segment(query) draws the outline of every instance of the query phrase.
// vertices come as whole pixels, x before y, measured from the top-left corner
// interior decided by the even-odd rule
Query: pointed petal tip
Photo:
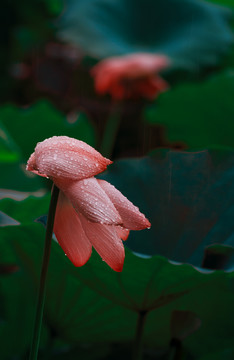
[[[108,259],[103,259],[103,261],[105,261],[110,268],[116,272],[122,272],[124,264],[125,256],[125,250],[123,245],[121,245],[122,249],[122,251],[119,251],[119,253],[117,257]]]
[[[149,229],[151,228],[151,224],[147,218],[146,219],[146,228]]]
[[[108,165],[110,165],[114,162],[110,160],[111,159],[105,158],[107,166]]]
[[[103,259],[112,270],[116,272],[122,272],[123,270],[124,263],[125,257],[125,252],[124,250],[122,256],[118,259],[117,259],[110,261],[107,262],[107,261]]]
[[[67,256],[72,263],[75,267],[81,267],[85,265],[87,263],[91,256],[91,251],[89,257],[82,261],[79,259],[73,258],[75,257],[71,258],[67,255]]]
[[[148,219],[144,217],[145,218],[142,218],[139,222],[135,224],[135,229],[133,230],[140,230],[149,229],[151,228],[151,224]]]
[[[116,272],[122,272],[123,268],[124,262],[116,266],[111,267],[113,271],[114,270]]]
[[[106,181],[97,179],[99,184],[106,193],[114,205],[123,221],[122,225],[125,229],[134,230],[142,230],[146,228],[150,228],[151,224],[150,223],[143,213],[140,212],[138,207],[137,207],[130,201],[118,190],[112,185]]]

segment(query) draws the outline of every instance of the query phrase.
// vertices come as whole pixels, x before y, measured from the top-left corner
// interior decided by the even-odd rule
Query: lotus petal
[[[98,180],[101,187],[112,201],[115,207],[118,211],[123,221],[123,226],[128,229],[133,230],[140,230],[151,227],[151,224],[146,218],[133,203],[132,203],[118,190],[111,184],[104,180]]]
[[[119,225],[123,222],[121,217],[112,202],[99,184],[96,178],[90,178],[85,180],[77,181],[72,181],[54,180],[55,184],[61,189],[70,200],[72,204],[77,211],[81,213],[90,221],[99,223],[104,224],[110,224]]]
[[[63,178],[71,180],[79,180],[94,176],[106,169],[107,165],[111,164],[112,162],[104,157],[93,148],[82,141],[64,136],[55,136],[38,143],[34,152],[29,159],[27,166],[27,170],[32,171],[38,175],[50,177],[51,179]]]
[[[124,260],[125,256],[125,252],[123,244],[121,240],[118,236],[115,230],[115,226],[111,225],[106,225],[95,223],[88,221],[85,217],[81,215],[80,218],[83,228],[89,240],[93,246],[102,258],[114,271],[121,272],[123,268]]]
[[[59,243],[65,253],[71,261],[75,266],[82,266],[87,262],[91,255],[92,250],[92,246],[83,229],[78,215],[71,203],[66,197],[62,191],[60,191],[56,212],[54,226],[54,232]]]

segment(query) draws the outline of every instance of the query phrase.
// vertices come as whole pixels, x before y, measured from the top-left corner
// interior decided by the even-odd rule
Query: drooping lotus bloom
[[[94,176],[103,171],[112,162],[104,157],[93,148],[81,141],[64,136],[55,136],[37,144],[35,151],[30,157],[27,164],[27,170],[44,177],[49,177],[60,190],[54,225],[54,232],[59,243],[65,253],[75,266],[83,266],[91,256],[92,245],[107,264],[115,271],[122,271],[125,255],[122,240],[126,240],[129,234],[129,230],[139,230],[151,227],[150,223],[140,211],[119,191],[111,184],[103,180],[98,180]]]
[[[168,88],[167,82],[161,78],[158,74],[160,71],[168,67],[170,63],[168,57],[161,55],[145,53],[136,53],[131,55],[111,57],[100,61],[97,65],[92,68],[91,73],[94,78],[96,92],[101,95],[108,93],[112,96],[113,99],[119,100],[129,98],[137,98],[141,97],[149,99],[153,99],[160,93],[164,91]]]

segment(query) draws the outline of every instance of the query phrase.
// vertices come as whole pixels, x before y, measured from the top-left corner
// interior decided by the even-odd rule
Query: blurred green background
[[[54,135],[65,135],[82,140],[99,150],[105,148],[104,143],[108,138],[108,155],[114,162],[101,177],[111,182],[148,217],[152,224],[152,229],[131,233],[126,245],[126,257],[123,273],[116,273],[105,264],[94,250],[91,258],[83,268],[75,268],[65,256],[57,242],[53,241],[39,359],[86,359],[131,359],[138,318],[144,318],[143,337],[143,359],[178,360],[234,360],[234,312],[233,308],[234,294],[234,151],[234,68],[233,17],[234,5],[232,0],[144,0],[24,0],[20,2],[2,0],[0,43],[0,237],[0,359],[5,360],[22,360],[28,358],[31,339],[45,230],[44,226],[50,199],[50,181],[35,176],[25,171],[25,165],[37,142]],[[169,83],[169,89],[152,101],[142,98],[124,99],[115,104],[109,95],[97,95],[90,69],[101,60],[140,52],[167,55],[171,61],[170,66],[160,74]]]

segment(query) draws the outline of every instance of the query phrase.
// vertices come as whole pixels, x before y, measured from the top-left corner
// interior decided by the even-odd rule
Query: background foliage
[[[143,314],[145,318],[143,338],[144,346],[144,359],[181,359],[214,360],[233,359],[234,241],[233,217],[234,169],[233,138],[234,92],[233,2],[228,0],[196,1],[146,1],[143,9],[140,1],[68,0],[40,0],[15,2],[4,0],[2,4],[0,66],[1,70],[0,101],[0,308],[0,356],[2,360],[28,359],[44,238],[46,217],[48,211],[50,182],[26,172],[25,165],[37,142],[54,135],[66,135],[85,141],[100,150],[107,120],[111,112],[112,102],[108,96],[97,96],[89,69],[101,59],[115,55],[139,52],[164,53],[171,57],[172,65],[163,75],[170,84],[170,89],[153,102],[126,100],[122,102],[119,129],[113,141],[112,159],[116,161],[101,177],[111,182],[143,211],[153,224],[151,230],[132,232],[126,244],[126,258],[123,272],[119,274],[112,271],[94,250],[89,262],[83,268],[74,268],[55,240],[52,247],[43,329],[40,347],[40,359],[104,359],[131,358],[137,320]]]

